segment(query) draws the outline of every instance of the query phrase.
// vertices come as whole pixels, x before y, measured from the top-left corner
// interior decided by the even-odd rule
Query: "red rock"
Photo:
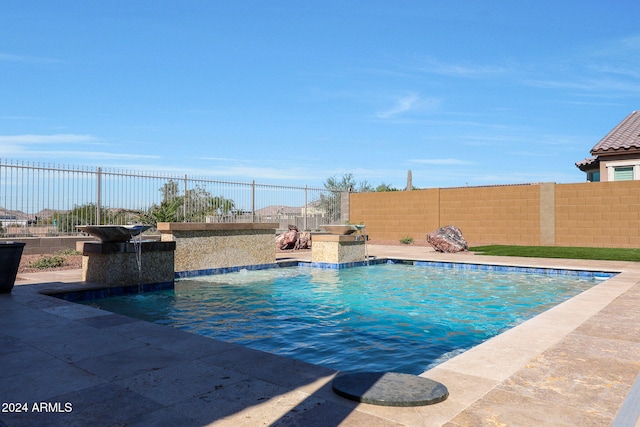
[[[452,225],[449,225],[438,229],[427,234],[426,240],[436,251],[441,252],[451,253],[468,251],[468,245],[461,232],[458,228]]]
[[[298,250],[301,249],[307,249],[311,248],[311,236],[310,232],[302,232],[298,234],[298,239],[295,245],[294,249]]]

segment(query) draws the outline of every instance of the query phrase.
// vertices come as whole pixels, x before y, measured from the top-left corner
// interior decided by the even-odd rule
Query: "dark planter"
[[[25,243],[19,242],[0,242],[0,293],[9,293],[13,288],[17,274],[23,250]]]

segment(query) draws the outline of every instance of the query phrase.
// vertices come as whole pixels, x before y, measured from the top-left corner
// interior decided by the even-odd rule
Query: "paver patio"
[[[281,425],[318,426],[534,426],[581,426],[638,425],[637,391],[630,393],[640,370],[640,267],[637,263],[488,257],[469,254],[440,254],[424,247],[368,245],[369,255],[380,257],[584,269],[621,272],[617,276],[528,321],[422,374],[446,385],[451,396],[445,401],[432,406],[397,408],[360,404],[341,398],[331,391],[331,381],[336,371],[80,305],[40,294],[44,290],[82,287],[78,270],[23,275],[11,294],[0,296],[0,314],[3,326],[0,336],[0,426],[87,426],[258,426]],[[294,252],[279,255],[308,261],[310,253]]]

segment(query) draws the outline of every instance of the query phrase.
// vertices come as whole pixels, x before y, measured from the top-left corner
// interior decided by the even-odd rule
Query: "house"
[[[292,217],[301,215],[302,208],[298,207],[293,207],[278,205],[272,205],[256,210],[256,215],[262,218],[271,219],[276,219]]]
[[[603,181],[640,180],[640,111],[633,111],[591,149],[592,156],[576,163],[577,167],[587,174],[587,181],[594,182]]]
[[[17,210],[9,210],[4,208],[0,208],[0,227],[6,227],[10,226],[17,227],[25,227],[34,223],[35,223],[34,217]]]

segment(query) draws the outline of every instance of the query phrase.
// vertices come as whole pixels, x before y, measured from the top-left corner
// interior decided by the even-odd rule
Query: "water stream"
[[[365,257],[365,261],[366,265],[369,265],[369,260],[367,242],[366,227],[364,224],[360,224],[355,226],[361,234],[360,235],[356,235],[356,241],[358,241],[361,236],[364,240]]]
[[[142,293],[142,233],[132,236],[131,241],[134,247],[136,257],[136,261],[138,269],[138,293]]]

